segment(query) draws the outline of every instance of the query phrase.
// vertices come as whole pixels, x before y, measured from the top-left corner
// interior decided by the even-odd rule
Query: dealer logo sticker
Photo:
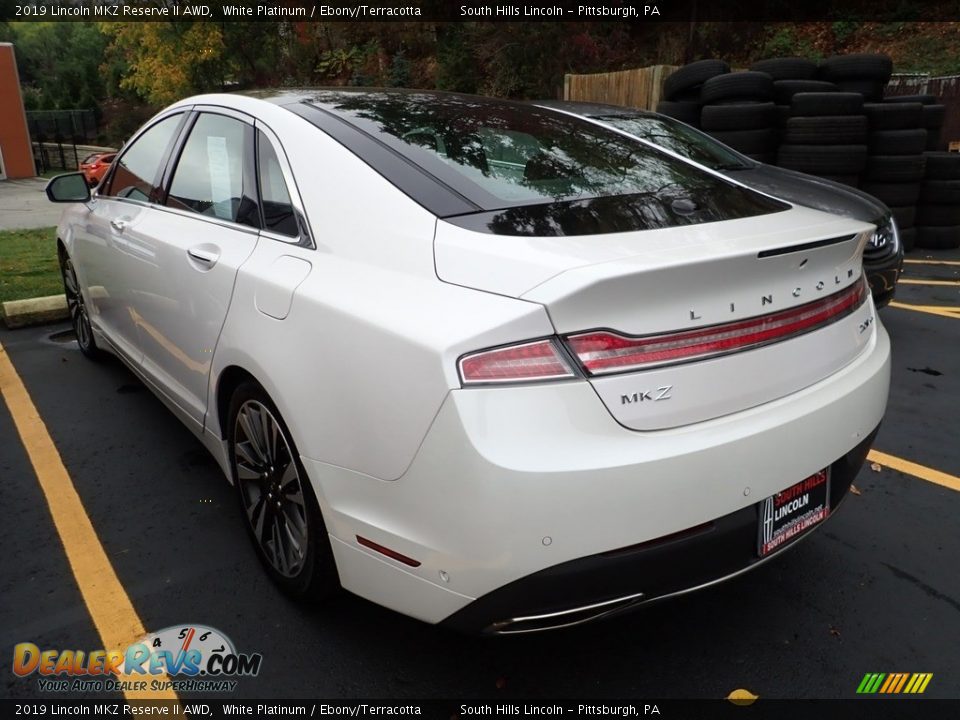
[[[26,678],[34,674],[38,675],[38,690],[50,692],[160,690],[229,692],[236,689],[238,677],[252,677],[258,675],[262,664],[262,653],[239,653],[230,639],[218,630],[204,625],[190,624],[169,627],[147,635],[124,650],[74,650],[40,649],[35,643],[25,642],[14,646],[12,670],[17,677]]]

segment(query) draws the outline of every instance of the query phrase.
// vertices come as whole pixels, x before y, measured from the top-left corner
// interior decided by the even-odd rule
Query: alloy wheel
[[[303,570],[308,548],[308,513],[297,465],[284,431],[268,408],[256,400],[247,400],[238,410],[235,421],[233,464],[242,504],[255,538],[268,562],[283,577],[295,577]]]

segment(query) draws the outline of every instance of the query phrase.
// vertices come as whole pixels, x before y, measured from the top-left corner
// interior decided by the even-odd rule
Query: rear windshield
[[[401,94],[373,92],[355,95],[346,93],[313,101],[387,144],[486,210],[626,195],[657,194],[679,187],[694,190],[722,182],[684,163],[594,123],[540,109],[485,99],[471,103],[469,98],[416,93]]]
[[[680,122],[655,117],[611,115],[613,116],[594,116],[600,121],[665,148],[714,170],[724,171],[751,167],[752,163],[735,151],[707,135]]]

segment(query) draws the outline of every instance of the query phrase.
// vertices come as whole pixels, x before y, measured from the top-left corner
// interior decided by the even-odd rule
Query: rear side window
[[[258,131],[257,147],[261,205],[263,211],[264,229],[290,237],[298,237],[299,231],[296,216],[277,156],[270,142],[264,133]]]
[[[197,119],[183,148],[174,173],[166,203],[170,207],[190,211],[213,218],[259,227],[259,218],[253,190],[245,179],[252,176],[245,164],[253,152],[247,152],[247,143],[252,141],[252,127],[232,117],[205,112]]]
[[[183,116],[178,114],[166,118],[155,124],[136,139],[122,154],[112,176],[109,187],[101,194],[153,203],[159,199],[160,189],[156,184],[163,161]]]

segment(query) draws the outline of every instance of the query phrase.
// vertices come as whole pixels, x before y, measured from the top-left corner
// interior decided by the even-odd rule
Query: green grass
[[[47,179],[55,177],[64,174],[78,171],[74,170],[68,170],[56,168],[54,169],[50,169],[44,172],[37,176],[38,177]]]
[[[0,302],[46,296],[64,293],[59,268],[56,247],[55,227],[35,229],[0,231]]]

